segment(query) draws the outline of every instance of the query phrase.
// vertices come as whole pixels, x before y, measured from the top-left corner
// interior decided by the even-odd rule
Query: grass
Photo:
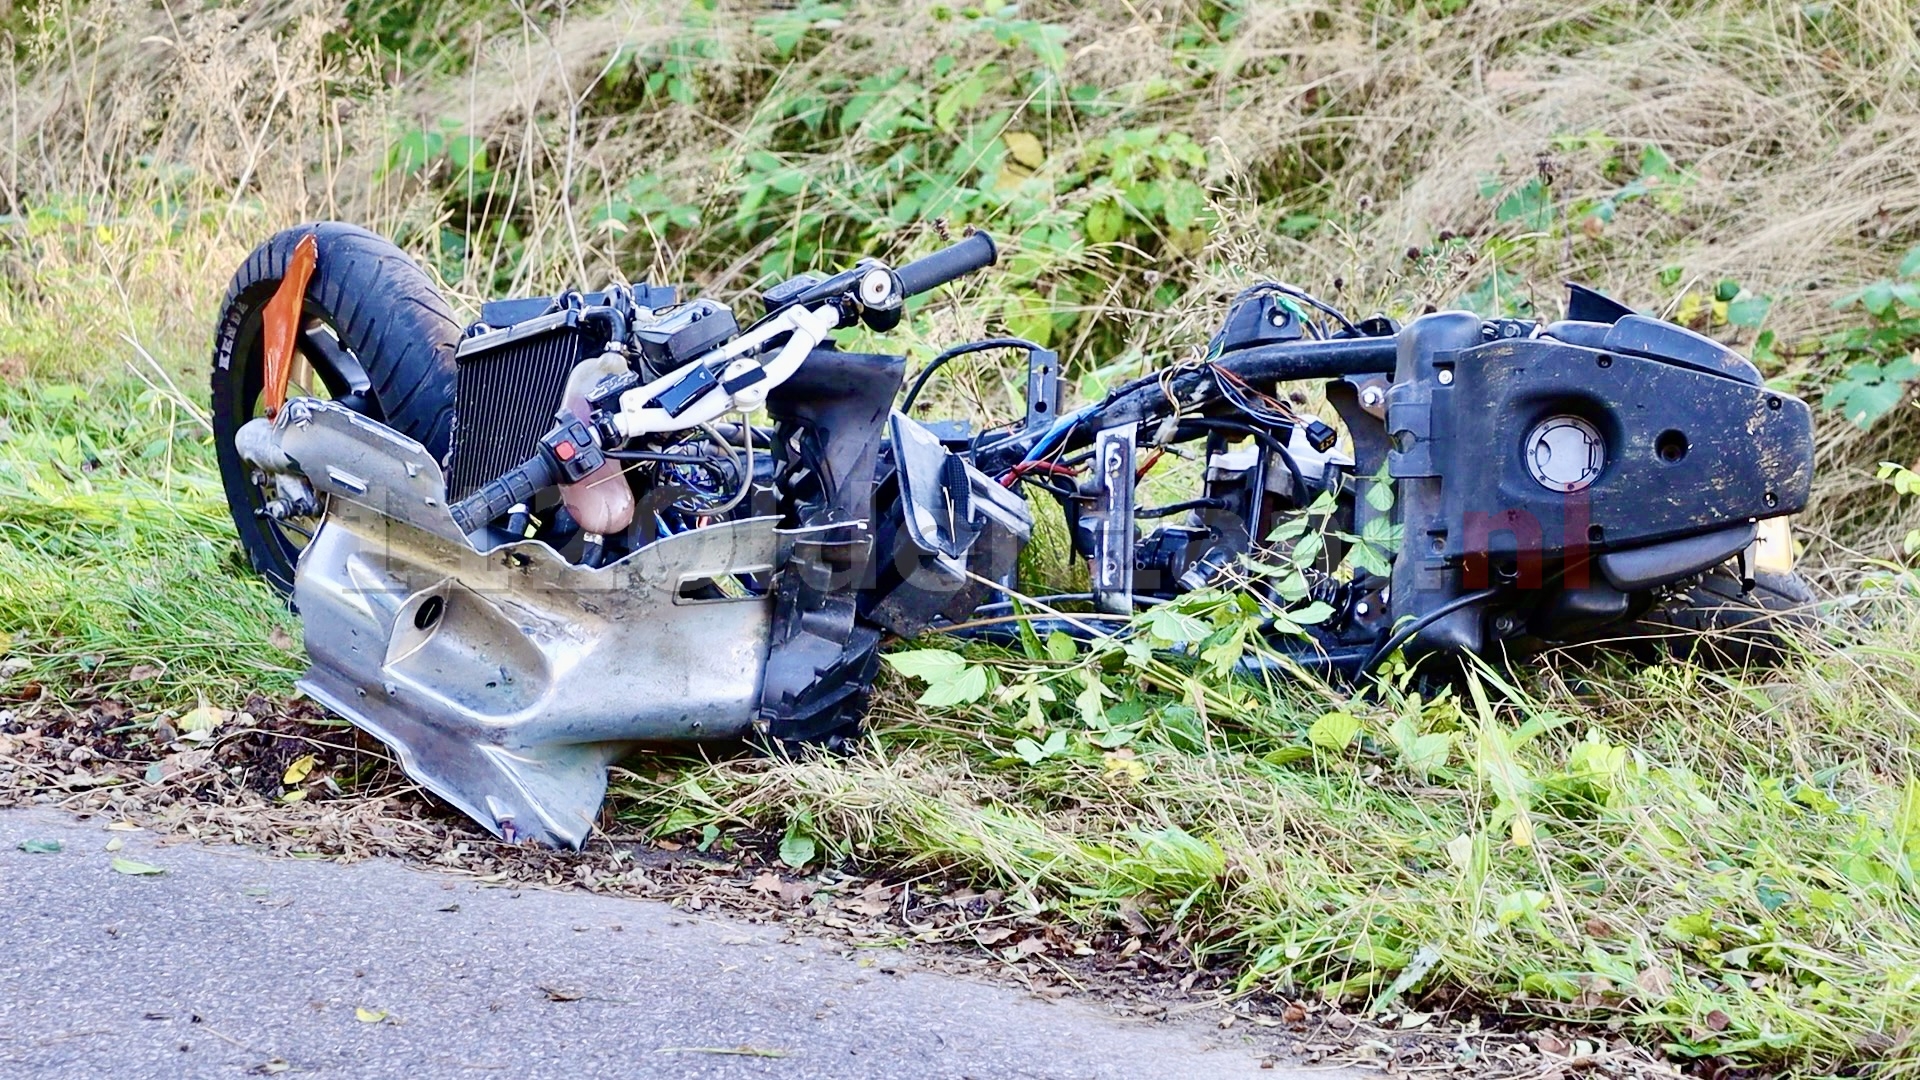
[[[1083,393],[1202,341],[1230,291],[1257,275],[1289,276],[1361,310],[1500,300],[1489,281],[1552,316],[1551,282],[1578,276],[1751,349],[1771,331],[1767,376],[1816,397],[1839,361],[1803,344],[1861,320],[1830,303],[1891,270],[1920,237],[1920,54],[1905,4],[1780,5],[1749,0],[1585,4],[1351,0],[1171,5],[1155,19],[1099,5],[1038,4],[1004,13],[859,3],[727,8],[616,0],[525,20],[493,3],[438,6],[475,28],[418,39],[390,21],[337,23],[321,6],[261,5],[228,22],[70,1],[36,6],[6,69],[14,114],[0,200],[0,694],[125,698],[139,721],[291,689],[298,624],[238,561],[198,403],[210,330],[228,273],[273,229],[310,217],[347,217],[401,238],[467,307],[486,294],[649,274],[726,298],[791,265],[931,247],[935,220],[995,228],[1011,256],[997,275],[928,305],[893,342],[920,359],[957,338],[1010,328],[1051,337]],[[1638,668],[1587,658],[1480,674],[1442,692],[1408,683],[1363,699],[1312,683],[1235,681],[1116,649],[967,653],[992,690],[960,705],[921,705],[922,680],[890,674],[863,752],[840,762],[651,760],[615,783],[616,811],[656,833],[773,828],[871,868],[940,868],[1089,927],[1150,929],[1247,988],[1324,994],[1385,1013],[1466,1003],[1616,1026],[1640,1041],[1794,1074],[1915,1068],[1920,1002],[1919,608],[1908,587],[1846,608],[1844,640],[1815,641],[1780,671],[1725,675],[1673,660]],[[1812,573],[1836,588],[1889,578],[1920,500],[1895,500],[1875,469],[1920,456],[1920,413],[1905,407],[1866,432],[1824,413],[1817,504],[1803,521]],[[955,365],[933,388],[943,407],[992,418],[1015,406],[1018,379],[986,360]],[[1724,287],[1738,301],[1768,300],[1759,326],[1729,319]]]

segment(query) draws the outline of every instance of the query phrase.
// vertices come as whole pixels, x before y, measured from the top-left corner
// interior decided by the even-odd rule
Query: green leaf
[[[61,842],[56,840],[36,839],[26,839],[18,843],[18,849],[29,854],[41,854],[58,853],[64,849]]]
[[[1073,661],[1079,653],[1079,647],[1072,637],[1060,631],[1051,631],[1045,641],[1045,650],[1049,659],[1063,663]]]
[[[1156,638],[1171,643],[1181,643],[1197,641],[1208,636],[1212,629],[1202,620],[1178,610],[1172,603],[1158,605],[1146,612],[1145,619],[1150,633]]]
[[[974,702],[985,696],[989,689],[988,671],[983,667],[978,665],[968,665],[955,676],[939,682],[929,683],[928,688],[918,699],[919,704],[931,707],[947,707]]]
[[[1497,207],[1495,215],[1497,221],[1516,221],[1529,231],[1542,232],[1549,230],[1552,223],[1552,207],[1550,194],[1542,179],[1536,175],[1508,195]]]
[[[1386,513],[1392,509],[1395,499],[1392,483],[1377,479],[1367,485],[1365,499],[1368,505],[1377,512]]]
[[[1839,411],[1858,427],[1867,429],[1898,406],[1905,396],[1906,380],[1893,377],[1896,373],[1892,366],[1884,367],[1870,360],[1853,366],[1845,376],[1830,386],[1822,402],[1824,407]]]
[[[1537,921],[1549,905],[1550,899],[1547,893],[1539,890],[1523,889],[1507,895],[1500,900],[1496,908],[1495,917],[1499,925],[1506,926],[1523,920],[1531,923]]]
[[[930,649],[891,653],[885,656],[887,663],[901,674],[929,682],[943,681],[955,677],[966,665],[965,658],[957,653],[946,650],[934,650]]]
[[[926,689],[918,700],[920,704],[935,707],[944,707],[976,701],[985,695],[990,687],[985,667],[970,664],[959,654],[946,650],[929,649],[893,653],[885,657],[890,666],[904,675],[925,681]]]
[[[1016,754],[1029,765],[1036,765],[1043,761],[1064,751],[1067,743],[1067,733],[1063,730],[1056,730],[1047,737],[1044,743],[1037,743],[1032,739],[1023,737],[1016,740],[1013,745]]]
[[[1298,609],[1287,611],[1287,618],[1298,625],[1313,625],[1323,622],[1333,614],[1334,610],[1328,603],[1315,601]]]
[[[1110,199],[1102,199],[1088,206],[1084,214],[1083,228],[1088,241],[1095,244],[1106,244],[1118,239],[1126,225],[1126,214],[1118,203]]]
[[[111,861],[111,867],[115,872],[132,876],[151,876],[165,874],[165,869],[148,863],[121,857],[114,857]]]
[[[1748,328],[1757,328],[1763,323],[1771,308],[1772,298],[1764,296],[1754,296],[1732,301],[1728,305],[1726,316],[1728,322],[1733,325]]]
[[[788,828],[779,845],[779,856],[781,861],[794,870],[801,870],[815,859],[818,850],[816,841],[805,829],[801,822],[795,821],[789,824]]]
[[[1904,278],[1912,278],[1920,275],[1920,246],[1916,246],[1908,251],[1901,261],[1898,267],[1898,274]]]
[[[1411,711],[1401,713],[1388,730],[1388,738],[1398,750],[1405,768],[1421,780],[1427,779],[1434,770],[1445,765],[1449,758],[1453,736],[1449,733],[1432,733],[1424,734],[1420,733],[1418,713]]]
[[[1861,292],[1860,298],[1862,304],[1873,316],[1884,317],[1892,311],[1895,301],[1892,283],[1884,280],[1867,285]]]
[[[1324,714],[1313,722],[1308,731],[1308,740],[1315,746],[1331,751],[1337,752],[1345,750],[1357,735],[1361,726],[1359,720],[1346,712],[1335,711]]]

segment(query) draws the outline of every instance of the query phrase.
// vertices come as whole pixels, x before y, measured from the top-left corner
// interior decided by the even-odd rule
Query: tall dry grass
[[[1076,146],[1119,127],[1158,124],[1193,135],[1209,152],[1209,180],[1232,225],[1202,251],[1127,270],[1088,304],[1127,329],[1129,348],[1161,355],[1192,343],[1234,283],[1257,271],[1329,288],[1355,307],[1449,302],[1486,268],[1468,258],[1416,271],[1405,253],[1442,235],[1479,237],[1496,231],[1482,178],[1512,182],[1543,170],[1562,197],[1607,190],[1606,153],[1565,145],[1567,135],[1658,145],[1698,176],[1677,210],[1630,206],[1598,237],[1574,231],[1518,265],[1550,312],[1560,275],[1577,273],[1641,306],[1674,300],[1656,272],[1678,266],[1683,289],[1727,277],[1778,298],[1770,324],[1784,341],[1804,340],[1840,321],[1828,304],[1854,283],[1881,275],[1920,234],[1920,71],[1912,9],[1894,0],[1823,6],[1740,0],[1646,3],[1519,0],[1449,4],[1368,0],[1250,0],[1234,35],[1194,47],[1191,5],[1030,5],[1021,14],[1071,26],[1063,81],[1094,86],[1122,107],[1049,136],[1048,160],[1071,168]],[[192,361],[227,272],[260,237],[301,218],[346,217],[424,244],[458,220],[433,185],[381,175],[396,134],[447,120],[486,139],[496,164],[486,205],[515,206],[523,244],[475,243],[456,289],[469,304],[493,280],[528,290],[619,274],[690,281],[724,293],[750,285],[757,251],[712,229],[595,230],[588,215],[633,175],[652,172],[710,223],[729,216],[741,156],[771,138],[770,101],[896,69],[1015,56],[931,6],[858,3],[789,59],[772,56],[751,26],[776,5],[726,3],[710,18],[684,4],[646,0],[554,8],[534,17],[475,8],[474,23],[434,28],[461,70],[407,71],[405,60],[342,42],[342,6],[290,0],[184,15],[93,0],[65,0],[37,7],[3,73],[9,109],[4,167],[6,323],[58,329],[12,351],[15,369],[86,371],[129,329],[184,366]],[[1836,421],[1824,426],[1820,504],[1806,522],[1831,557],[1878,550],[1891,524],[1872,466],[1920,453],[1920,424],[1901,417],[1864,434]],[[698,101],[637,100],[623,56],[695,37],[705,42]],[[931,336],[986,331],[992,305],[945,306],[926,329]],[[823,176],[861,148],[857,134],[793,157]],[[1336,223],[1298,241],[1275,225],[1305,208]],[[1172,306],[1143,303],[1153,276],[1193,283]],[[1817,393],[1815,360],[1779,372]],[[1197,54],[1215,74],[1195,77]]]

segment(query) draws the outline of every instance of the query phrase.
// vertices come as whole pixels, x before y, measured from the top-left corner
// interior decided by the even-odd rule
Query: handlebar
[[[994,264],[997,260],[997,248],[990,235],[984,232],[976,232],[957,243],[897,268],[895,272],[905,296],[917,295]]]
[[[449,507],[456,525],[467,535],[486,526],[519,504],[531,502],[537,493],[557,483],[560,477],[559,468],[543,451]]]

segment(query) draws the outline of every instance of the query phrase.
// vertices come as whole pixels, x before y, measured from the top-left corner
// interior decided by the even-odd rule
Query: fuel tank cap
[[[1590,486],[1604,468],[1606,450],[1604,438],[1593,424],[1579,416],[1566,414],[1549,417],[1536,424],[1526,436],[1524,447],[1525,462],[1532,478],[1548,490],[1564,493],[1578,492]]]

